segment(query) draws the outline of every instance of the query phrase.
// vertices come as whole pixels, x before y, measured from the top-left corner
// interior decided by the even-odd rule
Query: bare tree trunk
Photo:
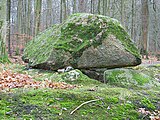
[[[47,28],[51,26],[53,20],[52,19],[52,13],[51,15],[52,7],[52,0],[47,0],[47,17],[46,21],[47,25],[46,24]]]
[[[157,16],[157,7],[156,2],[157,1],[153,0],[153,4],[154,16],[155,21],[154,24],[154,29],[155,27],[154,31],[154,35],[155,47],[155,51],[157,55],[158,51],[158,28],[159,26]]]
[[[67,9],[66,4],[66,0],[63,0],[63,2],[64,14],[63,13],[64,17],[63,17],[65,21],[67,17]]]
[[[35,35],[37,35],[40,30],[40,24],[41,12],[42,0],[36,0],[35,3]]]
[[[20,42],[20,36],[22,33],[22,5],[23,1],[22,0],[18,0],[17,13],[17,34],[16,32],[17,36],[16,43],[16,49],[15,47],[16,54],[19,54]]]
[[[31,4],[31,0],[28,0],[28,11],[27,15],[28,13],[27,18],[28,16],[27,21],[27,33],[30,37],[31,33],[31,8],[32,10]]]
[[[110,10],[110,0],[107,0],[108,4],[107,10],[109,17],[111,15]]]
[[[22,13],[21,15],[22,11],[22,0],[18,0],[18,4],[17,13],[17,20],[18,18],[17,23],[18,29],[18,33],[21,34],[22,22]]]
[[[91,0],[91,7],[90,12],[93,13],[93,8],[94,10],[93,5],[93,0]]]
[[[98,6],[97,11],[98,9],[98,14],[101,14],[101,4],[100,0],[98,0]]]
[[[5,41],[6,39],[6,25],[7,27],[6,18],[6,13],[7,13],[6,9],[7,5],[7,1],[5,0],[1,0],[0,3],[0,63],[9,62],[8,55],[6,51]]]
[[[149,19],[149,15],[148,4],[148,0],[143,0],[141,1],[142,3],[142,34],[143,44],[142,51],[143,55],[146,55],[146,59],[148,59],[148,49],[147,51],[148,43],[148,33]]]
[[[76,0],[73,0],[73,13],[76,13]]]
[[[62,23],[63,19],[63,13],[62,15],[63,11],[63,0],[61,0],[60,3],[60,23]]]
[[[121,0],[121,22],[123,26],[124,24],[124,0]]]
[[[85,13],[84,4],[84,0],[79,0],[79,12],[83,13],[84,11]]]
[[[103,15],[106,15],[107,1],[106,0],[103,0]]]
[[[71,14],[70,3],[70,1],[68,0],[66,1],[66,5],[67,7],[66,8],[67,12],[67,16]]]
[[[7,0],[7,24],[8,22],[7,27],[7,34],[8,38],[7,36],[8,40],[8,52],[11,57],[11,46],[10,33],[10,20],[11,16],[10,18],[11,8],[11,0]]]
[[[132,0],[132,20],[131,33],[131,38],[134,39],[134,2],[136,1]]]

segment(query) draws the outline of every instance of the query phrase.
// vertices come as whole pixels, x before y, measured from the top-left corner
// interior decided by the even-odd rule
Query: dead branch
[[[93,100],[87,101],[83,103],[77,107],[72,111],[70,113],[71,115],[77,110],[84,105],[89,103],[94,102],[101,100],[101,98],[97,99],[95,99]]]

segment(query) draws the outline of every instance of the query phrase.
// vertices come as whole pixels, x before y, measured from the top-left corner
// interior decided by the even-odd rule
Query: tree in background
[[[125,0],[121,0],[121,13],[120,11],[121,15],[121,22],[123,26],[124,24],[125,17],[124,14],[125,9],[124,11],[125,7],[124,4],[125,6]]]
[[[66,0],[61,0],[60,3],[60,23],[61,23],[65,20],[67,19],[67,11]]]
[[[46,17],[47,15],[46,20],[47,18],[46,23],[46,28],[50,27],[53,21],[52,12],[52,0],[47,0],[47,13]]]
[[[21,54],[23,49],[26,43],[31,39],[39,32],[55,24],[63,22],[68,16],[74,13],[79,13],[79,12],[105,15],[116,19],[120,21],[126,30],[128,32],[139,49],[143,48],[147,50],[146,52],[143,49],[144,55],[148,50],[149,55],[151,53],[160,52],[160,40],[159,42],[160,36],[160,22],[158,21],[160,18],[160,0],[11,0],[10,27],[10,36],[11,38],[9,43],[9,35],[7,38],[6,44],[9,52],[10,46],[12,51],[14,55],[19,48]],[[147,15],[146,12],[146,8],[148,9]],[[148,7],[143,7],[147,5]],[[5,0],[8,1],[10,0]]]
[[[11,57],[11,47],[10,34],[10,21],[11,7],[11,0],[7,0],[7,31],[8,45],[8,52]]]
[[[73,0],[73,13],[76,13],[76,0]]]
[[[98,0],[98,6],[97,11],[98,9],[98,14],[101,14],[101,0]]]
[[[84,8],[85,4],[85,2],[86,1],[82,0],[77,1],[79,2],[79,12],[81,13],[85,12],[85,6]]]
[[[34,8],[35,12],[35,35],[37,35],[40,30],[40,22],[41,14],[42,0],[35,0],[35,10]]]
[[[63,19],[63,0],[60,0],[60,23],[62,23]]]
[[[6,19],[6,11],[7,13],[6,9],[7,5],[7,1],[3,0],[1,0],[0,3],[0,62],[4,63],[5,62],[9,62],[8,55],[6,51],[5,43],[6,37],[6,28],[7,24]]]
[[[159,26],[157,16],[158,18],[159,13],[157,13],[158,9],[157,8],[158,0],[153,0],[153,4],[154,16],[154,38],[153,36],[155,43],[155,51],[157,54],[158,50],[158,46],[159,48],[158,43],[158,36]]]
[[[31,17],[32,7],[31,0],[28,0],[28,4],[27,17],[27,33],[29,37],[31,34]]]
[[[147,49],[148,45],[148,33],[149,19],[149,15],[148,4],[148,0],[142,0],[141,3],[142,1],[141,5],[142,3],[142,42],[143,40],[142,47],[142,54],[145,55],[146,55],[147,60],[148,58],[148,47]]]

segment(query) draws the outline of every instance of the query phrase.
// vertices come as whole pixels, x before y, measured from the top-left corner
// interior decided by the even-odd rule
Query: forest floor
[[[79,78],[75,80],[67,80],[63,78],[64,73],[60,74],[56,72],[34,69],[25,70],[25,65],[18,57],[13,59],[14,64],[0,64],[0,120],[24,120],[22,119],[30,120],[82,120],[80,119],[88,120],[152,120],[160,120],[160,87],[156,86],[148,88],[134,87],[133,88],[112,86],[89,78],[81,73]],[[160,66],[159,61],[155,61],[151,60],[143,60],[143,64],[134,68],[140,70],[143,72],[148,72],[154,76],[155,74],[159,76],[155,79],[160,81]]]

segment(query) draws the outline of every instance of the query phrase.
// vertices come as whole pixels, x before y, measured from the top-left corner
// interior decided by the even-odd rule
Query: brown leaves
[[[0,73],[0,90],[4,90],[9,89],[9,90],[13,88],[37,88],[35,89],[42,88],[46,88],[61,89],[71,89],[77,87],[74,85],[70,85],[66,83],[62,82],[53,82],[47,79],[43,81],[34,81],[31,76],[30,76],[26,74],[13,73],[10,71],[4,71]]]
[[[145,110],[145,108],[139,108],[138,112],[146,116],[149,116],[150,120],[160,120],[160,111],[156,110],[152,112]]]

